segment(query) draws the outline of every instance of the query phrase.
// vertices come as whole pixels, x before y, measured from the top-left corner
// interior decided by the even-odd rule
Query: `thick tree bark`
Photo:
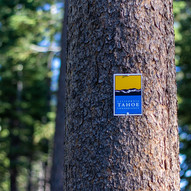
[[[59,79],[59,86],[57,98],[58,98],[57,106],[56,123],[54,139],[54,145],[52,165],[51,176],[51,191],[62,191],[63,189],[63,166],[64,162],[63,160],[64,156],[63,149],[64,139],[63,141],[65,130],[64,132],[65,116],[65,84],[66,64],[66,47],[67,43],[66,40],[67,32],[66,30],[67,20],[68,0],[65,0],[64,7],[65,5],[64,12],[64,17],[62,30],[61,47],[62,45],[61,54],[61,65]]]
[[[172,0],[163,0],[139,1],[89,0],[85,1],[73,0],[69,2],[68,17],[68,37],[66,91],[66,119],[64,153],[64,191],[81,190],[122,190],[135,191],[142,190],[147,191],[151,190],[160,191],[179,191],[179,163],[178,152],[179,146],[177,124],[177,110],[174,55],[174,41]],[[143,79],[143,116],[113,117],[113,73],[142,73]]]

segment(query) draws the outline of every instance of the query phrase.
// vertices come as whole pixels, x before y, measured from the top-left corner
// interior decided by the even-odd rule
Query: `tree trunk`
[[[15,158],[11,158],[10,156],[10,167],[11,165],[10,170],[10,191],[18,191],[17,187],[17,183],[18,171],[16,165],[17,164],[15,164],[17,159]]]
[[[179,146],[177,122],[177,108],[175,74],[174,55],[174,37],[173,24],[172,1],[164,0],[138,1],[90,0],[84,1],[75,0],[69,1],[68,14],[67,66],[66,87],[66,119],[64,153],[64,191],[81,190],[121,190],[135,191],[142,190],[147,191],[151,190],[160,191],[179,191],[179,163],[178,152]],[[143,88],[143,116],[113,116],[113,77],[114,73],[141,73]]]
[[[15,129],[19,123],[20,122],[16,119],[11,118],[13,119],[10,122],[10,130],[11,130],[9,135],[10,141],[9,155],[8,155],[10,163],[9,169],[10,177],[10,191],[18,191],[18,186],[17,182],[18,174],[18,160],[19,154],[16,152],[15,152],[19,147],[19,145],[20,141],[18,137],[13,133]]]
[[[27,185],[27,191],[31,191],[32,189],[32,156],[29,160],[28,171],[28,175],[27,180],[28,178],[27,182],[28,180]]]
[[[51,191],[62,191],[63,189],[63,167],[62,169],[64,162],[63,160],[64,156],[63,149],[64,139],[63,141],[65,130],[64,132],[65,116],[65,84],[66,64],[66,44],[67,46],[66,39],[66,30],[67,16],[68,4],[68,0],[65,0],[64,17],[62,29],[61,48],[62,46],[61,53],[61,65],[59,79],[59,87],[57,97],[58,98],[57,105],[56,123],[54,139],[53,160],[52,164],[51,177]]]
[[[10,172],[10,190],[13,191],[18,191],[17,186],[17,181],[16,183],[17,180],[18,172],[16,167],[13,167]]]

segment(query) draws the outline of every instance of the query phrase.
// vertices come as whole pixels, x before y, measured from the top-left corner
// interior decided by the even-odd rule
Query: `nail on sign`
[[[114,85],[113,89],[114,109],[114,116],[133,115],[142,115],[142,87],[141,89],[142,75],[140,74],[114,74]]]

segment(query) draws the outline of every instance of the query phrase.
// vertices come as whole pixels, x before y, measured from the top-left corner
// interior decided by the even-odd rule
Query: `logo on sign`
[[[114,114],[115,116],[122,115],[141,115],[142,113],[142,99],[141,80],[141,74],[114,74]]]

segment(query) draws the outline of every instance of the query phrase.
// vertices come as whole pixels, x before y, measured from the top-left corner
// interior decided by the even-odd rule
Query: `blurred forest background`
[[[63,1],[47,0],[0,0],[0,93],[0,191],[14,190],[23,191],[35,191],[48,190],[50,186],[50,175],[55,116],[57,83],[60,61],[59,57],[60,47],[61,28],[63,13]]]
[[[64,0],[0,0],[0,102],[0,191],[16,190],[21,191],[50,191],[50,175],[53,147],[53,140],[55,124],[57,84],[59,74],[60,62],[60,45]],[[181,172],[181,191],[191,191],[191,88],[191,2],[187,1],[174,1],[176,55],[177,77],[179,114],[180,150]]]

